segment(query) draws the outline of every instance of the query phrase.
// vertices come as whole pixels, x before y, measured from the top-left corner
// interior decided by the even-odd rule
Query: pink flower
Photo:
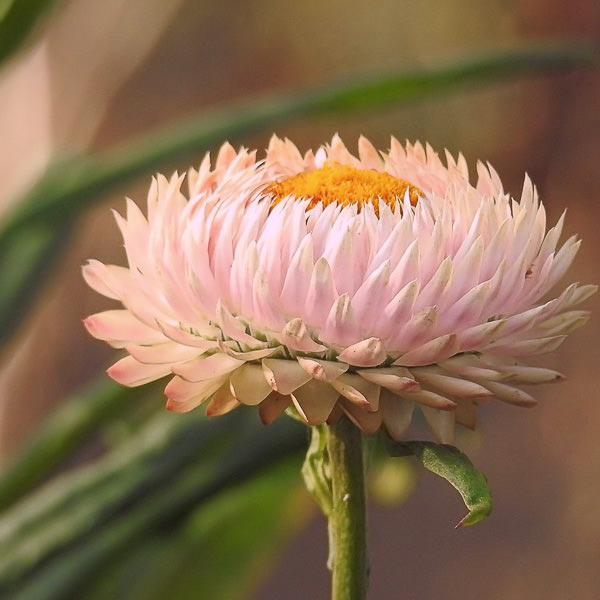
[[[492,398],[527,407],[536,401],[518,385],[559,381],[563,376],[552,370],[522,365],[521,358],[555,349],[570,331],[587,321],[589,313],[574,308],[596,291],[596,286],[572,284],[556,297],[546,297],[567,271],[581,243],[573,236],[557,248],[564,218],[546,232],[546,214],[528,177],[518,202],[505,193],[496,171],[479,163],[477,185],[469,184],[466,160],[446,155],[446,167],[429,146],[403,145],[393,138],[389,153],[378,153],[366,138],[360,138],[358,157],[354,157],[336,135],[330,144],[302,156],[291,141],[272,138],[264,161],[257,161],[254,153],[222,145],[213,169],[207,154],[198,171],[189,170],[187,198],[181,191],[184,176],[154,179],[148,198],[147,218],[133,202],[128,200],[126,217],[115,215],[124,239],[129,268],[91,261],[84,268],[85,281],[98,292],[121,303],[124,308],[97,313],[84,321],[91,334],[129,353],[107,370],[113,379],[132,387],[169,375],[167,409],[184,413],[205,402],[207,415],[224,414],[240,404],[257,405],[261,419],[268,424],[292,405],[308,424],[319,424],[345,413],[368,434],[382,427],[397,441],[405,436],[415,407],[420,407],[439,441],[452,441],[455,423],[474,427],[476,405]]]

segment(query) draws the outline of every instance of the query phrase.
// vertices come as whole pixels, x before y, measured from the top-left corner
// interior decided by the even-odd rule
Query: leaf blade
[[[198,411],[183,418],[166,412],[157,413],[137,434],[95,462],[59,476],[4,513],[0,519],[0,594],[29,589],[41,589],[52,580],[56,585],[56,596],[51,595],[48,588],[46,597],[60,597],[60,591],[77,584],[76,574],[84,579],[108,560],[116,548],[122,548],[153,527],[160,528],[188,513],[194,506],[207,501],[229,488],[249,479],[286,457],[297,456],[304,445],[303,430],[288,419],[278,421],[265,431],[251,412],[239,409],[230,415],[208,420]],[[79,547],[88,550],[71,555],[72,569],[64,564],[64,571],[54,570],[54,559]]]
[[[146,386],[142,388],[124,388],[103,375],[70,396],[59,406],[24,446],[4,468],[0,474],[0,514],[16,502],[42,480],[81,443],[96,430],[130,406],[130,402],[134,401],[157,390],[157,386]]]
[[[468,510],[467,514],[457,523],[456,528],[472,525],[482,521],[489,516],[492,510],[492,499],[486,476],[472,464],[469,458],[456,447],[446,444],[439,444],[423,441],[414,441],[399,443],[389,441],[388,448],[392,456],[404,456],[411,454],[419,459],[426,469],[448,481],[459,493]]]
[[[4,0],[0,5],[0,63],[4,62],[20,49],[27,40],[36,27],[59,0]]]

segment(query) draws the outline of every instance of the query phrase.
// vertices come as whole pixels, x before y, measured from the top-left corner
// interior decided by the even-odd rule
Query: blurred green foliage
[[[37,25],[46,15],[58,0],[1,0],[0,5],[0,64],[8,59],[21,48]]]
[[[71,596],[104,568],[109,568],[113,561],[148,539],[164,538],[165,546],[161,553],[170,546],[169,539],[190,536],[190,531],[205,530],[215,536],[215,523],[234,513],[236,526],[229,525],[230,535],[213,544],[202,538],[193,540],[205,553],[236,557],[244,545],[238,540],[255,537],[253,556],[259,557],[282,538],[285,531],[292,529],[287,508],[295,499],[299,481],[292,481],[299,468],[305,437],[304,427],[291,420],[283,420],[265,430],[250,410],[239,410],[221,419],[208,421],[198,412],[183,416],[156,412],[130,437],[89,464],[58,476],[42,488],[8,510],[0,521],[0,597],[57,599]],[[223,579],[230,588],[244,588],[252,578],[250,572],[239,577]],[[216,574],[217,566],[206,564],[195,573],[201,583]],[[285,479],[277,485],[264,483],[273,479]],[[180,556],[182,546],[170,559]]]

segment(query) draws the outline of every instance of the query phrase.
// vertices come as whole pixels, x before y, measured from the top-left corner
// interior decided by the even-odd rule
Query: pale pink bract
[[[97,313],[84,321],[91,334],[129,353],[109,369],[110,376],[124,385],[137,386],[171,374],[166,390],[168,409],[184,413],[207,401],[207,415],[223,414],[241,404],[257,405],[262,421],[271,422],[292,404],[309,425],[319,424],[345,413],[368,434],[383,426],[395,440],[405,438],[415,405],[420,407],[438,440],[451,442],[456,422],[474,427],[476,405],[493,397],[525,407],[536,401],[517,386],[561,380],[557,371],[523,365],[518,359],[557,348],[568,333],[588,320],[588,312],[574,308],[596,290],[596,286],[572,284],[555,298],[546,297],[569,268],[581,243],[573,236],[558,248],[564,218],[546,232],[546,214],[528,177],[518,202],[505,193],[496,171],[479,163],[477,185],[470,185],[466,161],[446,154],[446,167],[429,146],[402,144],[392,138],[390,152],[381,154],[363,137],[355,158],[336,135],[330,144],[302,156],[291,141],[272,138],[264,161],[257,161],[254,153],[222,145],[213,169],[207,154],[198,171],[191,169],[187,175],[188,197],[181,192],[184,176],[154,179],[148,196],[147,217],[128,199],[126,217],[115,215],[124,240],[129,268],[91,261],[84,268],[85,281],[98,292],[121,303],[124,308]],[[414,207],[406,194],[391,207],[381,202],[378,216],[369,202],[362,207],[330,205],[307,209],[308,199],[288,197],[274,206],[265,189],[272,182],[322,167],[326,162],[379,171],[409,181],[423,193]]]

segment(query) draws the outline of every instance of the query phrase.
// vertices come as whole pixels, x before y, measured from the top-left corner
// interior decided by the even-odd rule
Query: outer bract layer
[[[573,236],[558,248],[564,218],[546,232],[546,214],[528,177],[519,201],[508,196],[493,168],[477,164],[478,182],[472,186],[464,158],[446,155],[446,166],[429,146],[402,144],[392,138],[390,152],[381,154],[363,137],[355,158],[336,135],[330,144],[302,156],[291,141],[272,138],[264,161],[257,161],[254,153],[222,145],[213,168],[208,154],[198,169],[187,175],[188,197],[181,192],[183,176],[154,179],[148,196],[147,217],[129,200],[125,217],[115,215],[124,239],[129,267],[106,265],[92,259],[84,268],[84,279],[98,292],[123,304],[123,308],[97,313],[84,321],[91,334],[129,353],[108,370],[113,379],[132,387],[171,375],[166,391],[168,409],[184,413],[206,402],[207,415],[222,415],[240,404],[257,405],[261,419],[269,424],[291,404],[310,425],[331,421],[344,413],[368,434],[383,426],[395,440],[405,438],[415,406],[419,406],[438,440],[451,442],[456,422],[474,428],[476,405],[492,398],[527,407],[536,401],[518,385],[559,381],[563,376],[552,370],[522,365],[521,358],[555,349],[570,331],[586,322],[589,313],[574,308],[596,290],[596,286],[571,284],[556,297],[547,297],[570,265],[581,243]],[[357,186],[340,188],[338,201],[324,202],[292,194],[276,198],[274,190],[294,187],[297,175],[333,166],[385,173],[401,180],[402,197],[355,198]]]

